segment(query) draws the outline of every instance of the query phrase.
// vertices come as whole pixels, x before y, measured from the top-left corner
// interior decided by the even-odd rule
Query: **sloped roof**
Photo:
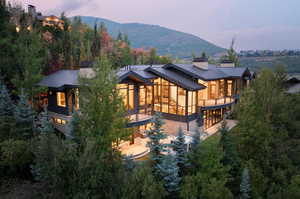
[[[168,70],[161,66],[153,66],[148,68],[147,67],[147,71],[151,72],[161,77],[166,79],[171,82],[179,86],[188,90],[194,91],[202,89],[206,88],[205,87],[205,86],[201,84],[199,84],[175,72]]]
[[[68,85],[73,86],[79,86],[78,77],[79,70],[60,70],[43,78],[43,80],[37,84],[40,86],[50,87],[57,88]]]
[[[164,66],[164,68],[174,68],[195,78],[198,78],[204,80],[214,80],[226,78],[237,78],[242,77],[244,73],[248,70],[247,68],[239,67],[221,67],[214,65],[209,64],[207,70],[203,69],[197,67],[192,64],[169,64]]]

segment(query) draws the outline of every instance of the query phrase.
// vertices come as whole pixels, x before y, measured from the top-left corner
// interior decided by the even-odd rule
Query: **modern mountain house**
[[[197,58],[190,64],[145,65],[126,66],[120,69],[117,73],[119,83],[117,87],[122,97],[130,119],[129,128],[136,128],[130,144],[134,143],[136,138],[145,136],[143,131],[148,128],[152,121],[152,115],[156,112],[161,112],[166,122],[165,129],[168,132],[176,132],[180,126],[186,131],[193,131],[196,119],[202,116],[204,129],[210,128],[222,120],[226,112],[231,110],[232,107],[236,102],[242,89],[247,86],[252,78],[251,72],[247,68],[235,67],[233,63],[225,61],[218,66],[209,64],[207,59]],[[78,78],[80,74],[92,74],[93,70],[85,67],[78,70],[61,70],[46,77],[38,85],[48,87],[47,97],[49,114],[58,130],[67,133],[70,120],[74,111],[79,109],[79,104],[80,86],[78,82]]]

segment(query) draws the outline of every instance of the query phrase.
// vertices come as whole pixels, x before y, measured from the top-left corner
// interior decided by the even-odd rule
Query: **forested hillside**
[[[93,27],[95,23],[99,24],[103,22],[106,26],[109,32],[112,36],[117,37],[118,33],[121,32],[128,35],[129,40],[134,48],[143,48],[147,49],[152,48],[156,48],[159,55],[170,55],[174,57],[184,58],[191,57],[192,53],[200,54],[201,52],[205,52],[209,55],[212,55],[226,51],[222,48],[221,48],[194,35],[181,32],[155,25],[151,25],[136,23],[126,23],[122,24],[101,18],[81,16],[82,21],[87,24]]]
[[[300,73],[300,56],[280,56],[274,57],[276,56],[272,57],[244,57],[240,58],[240,62],[242,66],[247,67],[249,67],[251,70],[258,71],[262,68],[274,68],[275,65],[283,65],[285,66],[288,73]]]

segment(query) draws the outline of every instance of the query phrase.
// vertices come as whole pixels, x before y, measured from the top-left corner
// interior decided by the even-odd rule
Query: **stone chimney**
[[[233,61],[229,60],[223,60],[220,65],[220,67],[235,67],[235,63]]]
[[[204,70],[208,70],[208,59],[206,58],[194,58],[193,60],[193,64],[194,66]]]
[[[31,17],[36,17],[37,15],[36,9],[35,6],[31,5],[28,5],[28,11],[29,15],[33,16]]]

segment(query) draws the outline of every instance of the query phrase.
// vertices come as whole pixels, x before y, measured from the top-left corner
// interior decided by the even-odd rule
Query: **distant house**
[[[291,94],[300,93],[300,77],[298,77],[290,75],[285,83],[285,85],[287,89],[287,93]]]
[[[223,118],[225,113],[231,110],[233,104],[235,104],[243,88],[247,86],[252,77],[251,73],[248,68],[236,67],[230,62],[224,62],[220,66],[210,65],[206,59],[196,58],[192,64],[143,65],[127,66],[120,69],[117,73],[119,80],[118,88],[121,94],[131,122],[128,125],[129,128],[135,128],[135,132],[131,143],[133,144],[135,138],[142,136],[152,121],[152,115],[156,112],[160,112],[166,121],[165,130],[169,132],[177,131],[180,126],[186,131],[192,131],[196,120],[201,115],[203,118],[203,128],[207,129],[220,122]],[[48,106],[49,114],[56,128],[64,133],[68,132],[68,124],[71,119],[73,111],[79,109],[79,104],[80,86],[78,82],[78,77],[83,74],[87,76],[92,76],[93,70],[89,68],[90,64],[85,64],[85,67],[78,70],[61,70],[44,78],[38,85],[48,87]]]

